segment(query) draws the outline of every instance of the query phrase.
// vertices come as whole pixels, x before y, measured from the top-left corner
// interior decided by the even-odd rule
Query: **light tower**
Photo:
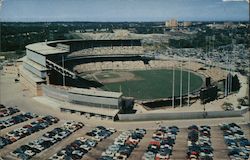
[[[65,74],[64,67],[65,69],[64,64],[64,55],[62,55],[62,60],[63,74],[63,86],[65,86]]]
[[[174,109],[175,105],[175,97],[174,99],[175,95],[175,72],[174,63],[173,66],[173,71],[172,84],[172,106]],[[175,59],[175,54],[174,56],[174,61]]]
[[[182,61],[181,59],[181,64],[180,77],[180,107],[182,107]]]
[[[189,54],[188,67],[188,106],[190,106],[190,56]]]

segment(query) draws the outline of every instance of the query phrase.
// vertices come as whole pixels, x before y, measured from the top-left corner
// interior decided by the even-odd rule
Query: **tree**
[[[241,86],[237,75],[236,75],[232,77],[232,91],[238,91],[239,90]]]

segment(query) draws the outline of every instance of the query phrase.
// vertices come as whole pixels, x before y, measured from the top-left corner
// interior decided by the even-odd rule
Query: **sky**
[[[249,21],[249,3],[244,0],[0,0],[0,21],[24,21],[28,22],[43,21],[89,21],[114,22],[137,21],[165,21],[172,18],[182,21]]]

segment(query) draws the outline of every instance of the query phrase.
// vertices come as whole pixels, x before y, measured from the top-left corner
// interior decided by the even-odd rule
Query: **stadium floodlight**
[[[189,61],[188,64],[188,106],[190,106],[190,55],[188,61]]]
[[[175,71],[174,62],[173,64],[173,71],[172,84],[172,107],[175,107],[175,98],[174,100],[175,94]],[[174,61],[175,59],[175,54],[174,56]]]
[[[182,66],[182,61],[181,59],[181,64],[180,77],[180,107],[182,107],[182,69],[183,71]]]
[[[227,53],[227,58],[225,66],[226,72],[225,86],[225,96],[229,95],[228,94],[228,85],[229,87],[228,82],[228,76],[229,78],[228,74],[229,75],[227,71],[228,71],[228,51]]]
[[[65,73],[64,70],[65,72],[64,67],[65,69],[64,64],[64,55],[62,55],[62,60],[63,74],[63,86],[65,86]]]

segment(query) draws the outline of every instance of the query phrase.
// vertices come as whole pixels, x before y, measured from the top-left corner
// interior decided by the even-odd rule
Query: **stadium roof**
[[[71,93],[80,94],[94,96],[98,96],[112,98],[118,98],[122,96],[122,93],[120,92],[116,92],[102,91],[91,89],[86,89],[76,88],[72,88],[68,91]]]
[[[66,50],[61,49],[47,45],[47,43],[45,42],[41,42],[32,44],[26,46],[26,49],[28,49],[40,54],[45,55],[57,54],[68,53],[68,51]]]
[[[101,41],[99,42],[106,41],[135,41],[135,40],[139,41],[142,39],[116,39],[106,40],[108,39],[102,40],[88,40],[78,39],[74,39],[72,40],[60,40],[44,42],[40,42],[27,45],[26,48],[39,54],[44,55],[60,54],[66,53],[70,52],[66,49],[64,49],[57,47],[49,46],[51,45],[55,45],[59,43],[63,43],[62,44],[69,42],[73,42],[71,43],[78,42],[88,42],[86,41],[97,43],[95,42]]]

